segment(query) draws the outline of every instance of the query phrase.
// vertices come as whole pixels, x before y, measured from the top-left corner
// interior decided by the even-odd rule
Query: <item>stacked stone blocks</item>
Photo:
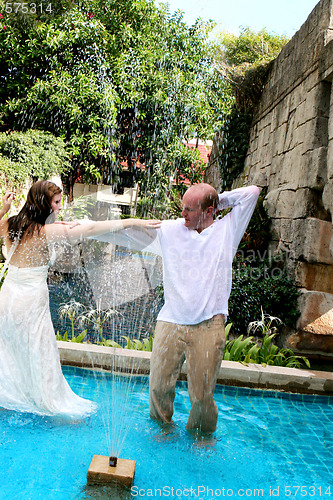
[[[272,221],[272,232],[269,251],[273,254],[284,250],[286,257],[286,264],[289,275],[300,289],[301,295],[299,303],[301,314],[296,331],[290,333],[287,344],[300,352],[310,352],[333,356],[333,238],[332,225],[333,203],[333,95],[332,91],[333,69],[333,0],[321,0],[300,29],[284,48],[272,65],[253,121],[244,172],[235,184],[254,184],[267,189],[264,205]]]

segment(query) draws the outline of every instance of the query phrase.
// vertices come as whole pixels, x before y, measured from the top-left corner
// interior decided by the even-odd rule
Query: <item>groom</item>
[[[171,423],[176,382],[185,359],[187,368],[188,391],[192,407],[187,424],[187,429],[199,429],[204,432],[215,432],[218,412],[213,396],[225,344],[224,322],[228,312],[228,299],[231,291],[232,271],[232,260],[254,210],[260,190],[255,186],[237,189],[218,195],[214,188],[207,184],[203,183],[189,187],[183,198],[182,219],[162,221],[161,228],[157,230],[162,252],[163,264],[163,278],[165,303],[158,315],[150,371],[149,403],[151,417],[167,423]],[[231,207],[232,210],[224,218],[214,220],[215,211]]]

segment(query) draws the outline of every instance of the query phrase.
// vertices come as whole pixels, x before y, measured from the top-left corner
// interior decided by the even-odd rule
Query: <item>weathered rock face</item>
[[[333,237],[332,224],[333,202],[333,95],[332,90],[333,68],[333,0],[321,0],[300,29],[283,49],[271,68],[252,126],[250,142],[242,179],[246,183],[268,188],[264,204],[272,221],[272,239],[270,245],[272,253],[282,247],[287,253],[287,270],[301,291],[300,305],[301,313],[296,332],[288,340],[294,349],[304,352],[316,352],[333,355]],[[218,177],[213,181],[218,188]]]

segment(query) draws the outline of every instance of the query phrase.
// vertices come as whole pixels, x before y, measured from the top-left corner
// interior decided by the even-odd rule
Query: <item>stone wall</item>
[[[288,272],[301,291],[300,305],[301,315],[296,332],[289,336],[287,344],[302,352],[317,352],[333,356],[333,239],[332,224],[333,202],[333,94],[331,90],[333,75],[333,0],[321,0],[310,14],[307,20],[274,61],[254,118],[244,172],[238,183],[255,184],[268,190],[264,203],[272,222],[271,252],[286,251]],[[214,183],[218,186],[218,172]]]

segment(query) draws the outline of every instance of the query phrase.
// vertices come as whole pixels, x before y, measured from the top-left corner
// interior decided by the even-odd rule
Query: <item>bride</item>
[[[62,373],[56,340],[50,314],[47,281],[50,243],[68,240],[73,243],[87,236],[95,236],[131,227],[144,230],[159,227],[160,221],[134,219],[101,221],[93,222],[83,225],[72,226],[54,222],[61,208],[61,188],[49,181],[38,181],[32,185],[28,193],[26,203],[18,214],[0,221],[0,236],[4,238],[7,251],[8,272],[0,291],[0,407],[8,409],[47,415],[67,415],[74,418],[90,414],[95,410],[95,404],[78,396],[71,390]],[[8,211],[14,194],[10,193],[3,198],[3,208],[0,212],[0,218]]]

